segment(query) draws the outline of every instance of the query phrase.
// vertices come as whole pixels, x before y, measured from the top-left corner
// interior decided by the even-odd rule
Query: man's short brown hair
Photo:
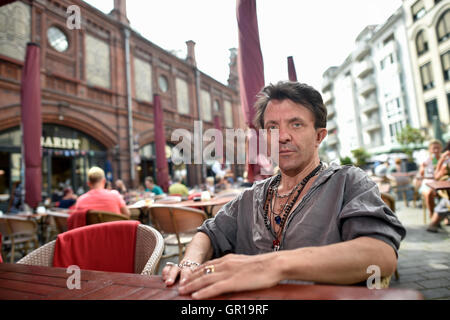
[[[255,127],[264,128],[264,114],[268,104],[272,100],[277,100],[281,101],[288,99],[305,107],[313,113],[315,120],[314,124],[316,129],[321,128],[326,128],[327,114],[327,110],[324,105],[322,97],[320,93],[312,87],[307,84],[289,81],[281,81],[276,84],[271,84],[263,88],[258,95],[258,99],[254,106],[256,110]]]
[[[92,167],[88,172],[88,180],[90,184],[95,184],[99,182],[103,179],[105,178],[105,174],[103,170],[99,167]]]

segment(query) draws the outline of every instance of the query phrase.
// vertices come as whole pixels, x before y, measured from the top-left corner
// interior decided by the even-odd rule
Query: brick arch
[[[43,110],[42,117],[42,123],[48,123],[55,124],[72,128],[82,132],[92,137],[108,149],[113,148],[117,143],[116,133],[105,124],[98,119],[86,113],[77,110],[69,109],[71,110],[70,114],[64,112],[64,119],[60,121],[58,113],[50,113]],[[19,110],[14,116],[5,118],[0,120],[0,127],[3,131],[21,125],[20,104],[8,105],[7,108],[18,108]]]

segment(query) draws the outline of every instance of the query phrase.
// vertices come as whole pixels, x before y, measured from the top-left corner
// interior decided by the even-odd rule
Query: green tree
[[[412,160],[412,156],[414,148],[419,144],[421,144],[424,142],[424,138],[421,131],[419,129],[413,128],[408,124],[402,131],[397,134],[397,140],[400,144],[402,147],[404,153],[408,156],[409,160]]]
[[[356,161],[355,165],[359,167],[360,167],[364,166],[367,162],[370,156],[370,154],[363,148],[359,148],[351,151],[353,156],[354,157]]]
[[[341,165],[353,165],[351,158],[347,156],[348,157],[340,158],[340,161]]]

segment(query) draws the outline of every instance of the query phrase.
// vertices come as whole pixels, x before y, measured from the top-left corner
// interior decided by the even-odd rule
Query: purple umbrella
[[[165,149],[166,144],[164,131],[163,120],[163,112],[161,104],[160,97],[158,94],[154,94],[154,124],[155,138],[156,160],[156,176],[158,185],[162,188],[164,192],[168,192],[169,183],[168,166]]]
[[[0,0],[0,7],[16,1],[17,0]]]
[[[21,113],[23,136],[23,154],[25,166],[25,202],[32,208],[36,208],[42,199],[41,192],[42,177],[41,166],[41,157],[42,151],[40,141],[42,133],[41,106],[40,69],[40,46],[34,43],[28,43],[25,61],[22,73],[21,88]]]
[[[256,100],[256,96],[264,86],[264,72],[262,55],[260,46],[258,26],[256,10],[256,0],[237,0],[237,16],[239,39],[238,66],[240,86],[240,90],[241,104],[243,109],[247,124],[250,129],[255,129],[253,122],[255,117],[255,113],[254,104]],[[260,167],[256,164],[247,163],[248,178],[249,182],[253,182],[260,172]],[[258,131],[255,136],[254,134],[251,139],[258,139]],[[250,139],[249,144],[254,143]]]
[[[288,64],[288,72],[289,80],[292,81],[297,82],[297,76],[295,68],[295,64],[294,63],[292,55],[287,58]]]

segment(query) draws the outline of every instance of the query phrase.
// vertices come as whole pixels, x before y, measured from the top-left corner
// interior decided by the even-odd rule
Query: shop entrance
[[[72,185],[72,170],[73,162],[71,157],[63,157],[53,156],[51,160],[51,166],[52,170],[51,177],[51,184],[52,188],[59,188],[60,185]]]

